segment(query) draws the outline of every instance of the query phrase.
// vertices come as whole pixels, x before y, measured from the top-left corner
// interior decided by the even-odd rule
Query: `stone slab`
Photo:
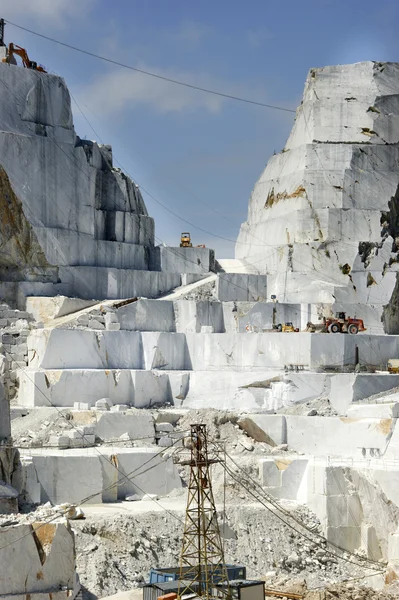
[[[67,502],[79,504],[83,498],[90,497],[89,503],[99,503],[124,499],[126,495],[139,494],[141,498],[146,493],[165,495],[182,485],[176,467],[171,458],[164,460],[159,454],[159,450],[150,448],[123,448],[110,446],[102,448],[100,452],[95,448],[61,450],[55,449],[39,449],[21,450],[21,456],[31,456],[41,488],[41,503],[49,501],[53,504],[60,504]],[[145,466],[150,458],[153,468],[149,471]],[[109,490],[104,489],[115,484],[119,482],[118,486]],[[87,477],[89,471],[91,476]]]
[[[361,458],[364,453],[371,448],[383,453],[396,423],[391,419],[381,419],[365,418],[354,419],[347,417],[310,417],[291,415],[286,415],[287,437],[287,442],[290,448],[296,451],[323,457],[327,455],[344,457],[348,456]]]
[[[109,412],[103,414],[98,417],[96,427],[96,435],[104,441],[108,441],[119,437],[126,432],[131,440],[142,440],[144,445],[153,443],[155,434],[153,418],[149,413],[136,410],[130,410],[126,413],[121,413]]]
[[[208,248],[190,247],[179,247],[157,246],[152,250],[151,263],[153,269],[165,272],[180,273],[205,274],[215,269],[215,261],[214,250]]]
[[[358,402],[372,395],[386,391],[399,386],[399,375],[385,373],[367,374],[346,374],[338,374],[331,376],[330,383],[330,392],[329,397],[332,407],[340,414],[346,414],[352,402]]]
[[[2,565],[7,565],[7,569],[3,569],[0,581],[0,594],[6,596],[16,595],[20,594],[25,597],[27,593],[47,593],[56,592],[61,588],[65,587],[72,591],[75,585],[75,550],[73,534],[68,523],[64,522],[41,523],[4,527],[0,529],[0,560]],[[42,565],[37,545],[32,534],[35,529],[39,544],[45,545],[46,559]]]

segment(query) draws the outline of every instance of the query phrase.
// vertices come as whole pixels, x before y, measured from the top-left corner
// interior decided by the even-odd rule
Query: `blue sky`
[[[311,67],[366,60],[399,61],[397,27],[399,20],[399,3],[392,0],[288,0],[281,2],[266,0],[225,0],[193,2],[183,0],[62,0],[2,0],[2,16],[18,24],[107,57],[173,78],[262,102],[295,108],[300,101],[307,72]],[[49,71],[63,76],[84,114],[95,130],[96,136],[74,103],[75,127],[80,136],[112,144],[115,158],[133,178],[153,196],[183,218],[217,236],[235,240],[241,223],[246,217],[249,196],[270,155],[284,146],[295,115],[236,102],[190,90],[111,65],[69,50],[7,25],[5,38],[26,47],[32,59],[44,64]],[[190,230],[194,243],[214,247],[219,258],[234,256],[234,243],[199,230],[173,216],[143,192],[149,212],[156,219],[156,237],[171,245],[178,245],[181,231]]]

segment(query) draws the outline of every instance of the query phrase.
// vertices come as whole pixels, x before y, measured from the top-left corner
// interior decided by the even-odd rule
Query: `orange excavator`
[[[15,44],[10,43],[7,50],[7,57],[2,59],[2,62],[11,63],[14,56],[15,55],[19,56],[22,60],[22,63],[25,68],[36,70],[40,72],[46,73],[45,69],[41,66],[37,64],[37,62],[30,60],[27,51],[23,48]]]
[[[27,51],[23,48],[16,44],[10,43],[7,49],[6,46],[6,56],[1,61],[9,64],[16,63],[15,56],[19,56],[21,58],[23,66],[30,69],[36,70],[40,72],[46,73],[45,69],[40,65],[36,64],[38,63],[30,60]],[[4,33],[5,23],[4,19],[0,19],[0,46],[5,47],[6,45],[4,41]]]

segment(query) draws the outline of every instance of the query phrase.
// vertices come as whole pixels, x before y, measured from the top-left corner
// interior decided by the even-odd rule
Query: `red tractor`
[[[325,320],[325,325],[327,332],[332,333],[343,333],[356,334],[360,331],[366,331],[363,320],[355,318],[347,317],[345,312],[337,312],[335,318],[329,318]]]

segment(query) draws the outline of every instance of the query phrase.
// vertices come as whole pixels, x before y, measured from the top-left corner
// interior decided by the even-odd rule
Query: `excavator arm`
[[[8,49],[7,57],[6,62],[11,62],[13,56],[16,55],[20,57],[25,68],[33,69],[41,72],[46,73],[46,71],[39,65],[35,62],[30,60],[26,50],[18,45],[10,43]]]

